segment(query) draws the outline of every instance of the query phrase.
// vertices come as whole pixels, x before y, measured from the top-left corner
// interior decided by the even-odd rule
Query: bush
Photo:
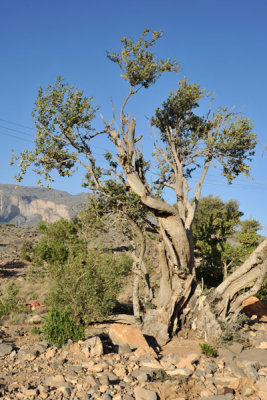
[[[34,262],[39,266],[45,264],[52,281],[51,289],[46,302],[52,308],[60,312],[67,306],[70,313],[74,321],[79,324],[86,324],[93,320],[101,320],[111,313],[116,301],[116,298],[122,285],[122,278],[131,268],[131,260],[127,255],[116,256],[108,252],[102,253],[98,250],[89,250],[87,242],[79,236],[80,232],[80,222],[68,221],[62,219],[48,226],[43,223],[39,225],[39,229],[43,234],[40,243],[32,248],[29,255]]]
[[[36,326],[33,326],[30,331],[31,334],[34,335],[40,335],[42,332],[40,328]]]
[[[66,307],[60,311],[53,309],[48,313],[45,319],[44,323],[42,327],[42,332],[44,336],[47,340],[50,345],[54,344],[58,347],[62,347],[70,339],[76,341],[80,340],[84,338],[84,328],[81,326],[75,323],[71,316],[70,310]]]
[[[26,307],[22,304],[18,297],[19,292],[19,288],[14,284],[7,286],[5,292],[2,297],[1,295],[0,306],[0,317],[10,315],[11,313],[22,312],[20,311],[25,311]]]
[[[206,343],[201,343],[199,344],[201,349],[202,354],[204,354],[209,357],[216,357],[217,355],[217,353],[215,349],[210,345]]]
[[[60,310],[67,306],[69,307],[72,316],[76,322],[86,324],[93,320],[101,321],[111,313],[116,301],[116,298],[121,288],[123,275],[128,269],[130,265],[128,257],[124,256],[116,257],[111,254],[102,254],[98,251],[91,251],[84,262],[78,259],[63,266],[58,266],[59,271],[54,268],[54,285],[48,297],[48,305]]]

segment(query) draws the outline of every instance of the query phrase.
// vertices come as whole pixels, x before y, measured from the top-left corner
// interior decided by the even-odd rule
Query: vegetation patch
[[[47,340],[49,344],[54,345],[58,347],[62,347],[70,339],[74,341],[82,340],[84,337],[84,327],[75,323],[71,315],[69,308],[66,307],[60,311],[53,309],[49,312],[47,316],[43,325],[42,330],[44,336]]]

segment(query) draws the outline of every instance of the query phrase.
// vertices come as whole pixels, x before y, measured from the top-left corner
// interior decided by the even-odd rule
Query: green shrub
[[[47,298],[46,304],[55,310],[61,312],[67,307],[74,321],[79,324],[86,324],[93,320],[101,320],[111,313],[116,301],[116,298],[121,288],[123,276],[130,271],[132,262],[130,258],[126,255],[116,256],[109,252],[102,252],[98,250],[89,250],[87,241],[80,237],[80,222],[68,221],[62,219],[54,223],[47,226],[45,223],[39,224],[39,229],[43,234],[40,243],[31,249],[29,248],[31,258],[37,267],[37,271],[43,263],[51,279],[51,289]]]
[[[84,262],[78,259],[70,263],[63,265],[58,265],[58,272],[55,264],[54,269],[54,285],[48,297],[47,304],[55,309],[60,310],[68,306],[72,316],[76,322],[80,323],[87,324],[93,320],[101,321],[111,313],[114,307],[117,296],[121,288],[123,275],[129,268],[131,264],[128,257],[124,256],[116,257],[110,253],[102,254],[98,251],[91,251]]]
[[[0,317],[10,315],[8,314],[20,312],[27,310],[25,309],[27,308],[23,305],[18,296],[19,292],[19,287],[14,284],[8,285],[4,293],[1,297],[0,302]]]
[[[84,338],[84,327],[75,323],[71,315],[69,308],[65,306],[65,308],[59,311],[53,308],[47,315],[45,319],[44,323],[42,327],[42,331],[44,336],[47,340],[49,344],[54,344],[58,347],[62,347],[70,339],[76,341],[80,340]]]
[[[41,329],[37,326],[33,326],[30,331],[31,334],[34,335],[40,335],[42,333]]]
[[[33,250],[33,248],[32,243],[28,242],[26,242],[22,247],[20,251],[20,254],[21,260],[25,261],[30,262],[32,261],[31,254],[31,253]]]
[[[216,357],[217,355],[217,353],[215,349],[210,345],[206,343],[201,343],[199,344],[201,349],[202,354],[203,354],[209,357]]]

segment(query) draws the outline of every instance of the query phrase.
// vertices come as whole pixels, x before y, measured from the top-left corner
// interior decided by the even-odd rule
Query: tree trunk
[[[257,293],[261,287],[267,272],[267,237],[254,251],[242,265],[215,289],[213,297],[213,301],[216,302],[216,310],[221,319],[225,321],[231,320],[236,317],[242,308],[242,302],[251,296]],[[241,289],[247,289],[250,288],[250,290],[240,293]]]
[[[185,325],[190,329],[195,330],[198,336],[211,343],[215,343],[222,334],[222,324],[231,328],[242,308],[242,302],[249,297],[255,294],[260,288],[267,273],[267,237],[241,266],[208,295],[204,295],[200,286],[196,284],[194,273],[188,273],[187,276],[180,275],[173,263],[173,258],[169,255],[171,239],[168,235],[168,242],[166,247],[166,242],[163,231],[163,239],[160,244],[161,266],[162,275],[161,280],[161,284],[157,301],[157,310],[154,310],[145,317],[143,327],[143,332],[148,335],[154,336],[160,345],[164,345],[168,341],[170,336],[176,331],[179,320],[181,325]],[[174,246],[170,249],[176,254],[176,250]],[[244,292],[241,290],[251,288]]]
[[[160,285],[158,295],[155,301],[157,308],[145,316],[143,326],[143,332],[148,335],[156,337],[159,345],[166,344],[170,336],[177,330],[180,312],[183,308],[196,288],[196,284],[193,265],[194,265],[193,254],[190,244],[190,239],[186,230],[181,220],[178,216],[160,216],[158,219],[161,239],[159,243],[159,247],[161,274]]]
[[[204,338],[208,343],[215,343],[222,333],[222,326],[231,331],[237,318],[241,311],[243,301],[257,293],[261,287],[267,272],[267,237],[255,250],[242,265],[207,296],[204,295],[202,289],[198,286],[190,300],[186,308],[184,308],[181,318],[182,323],[190,329],[196,331],[197,335]],[[250,288],[247,292],[242,290]]]

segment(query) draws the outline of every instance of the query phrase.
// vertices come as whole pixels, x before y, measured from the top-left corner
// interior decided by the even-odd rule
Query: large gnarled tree
[[[98,110],[92,104],[92,98],[85,97],[83,92],[68,86],[60,77],[54,86],[49,86],[46,91],[40,89],[34,112],[34,117],[37,130],[34,150],[21,152],[19,164],[21,170],[16,179],[20,181],[29,166],[33,165],[36,172],[51,181],[51,171],[57,170],[61,176],[70,176],[74,171],[74,167],[78,163],[86,169],[88,186],[108,197],[117,195],[115,189],[110,190],[104,169],[96,163],[93,141],[98,135],[106,135],[113,144],[117,154],[113,157],[110,152],[106,157],[110,165],[109,176],[125,188],[125,193],[130,193],[137,197],[139,204],[152,213],[158,222],[156,228],[160,238],[159,249],[161,274],[159,291],[155,301],[156,309],[147,313],[143,319],[143,331],[149,334],[152,325],[154,334],[162,345],[166,341],[169,333],[175,331],[179,318],[183,311],[183,319],[190,315],[191,306],[188,302],[198,293],[195,276],[194,249],[192,234],[192,226],[205,177],[211,164],[221,166],[223,174],[230,184],[239,174],[249,175],[249,164],[254,154],[254,149],[257,141],[250,121],[241,114],[225,107],[213,111],[210,95],[197,84],[192,84],[185,79],[179,82],[177,90],[171,92],[166,101],[157,109],[151,120],[155,135],[153,155],[156,159],[158,168],[158,179],[150,185],[149,165],[146,161],[138,145],[142,137],[136,133],[136,119],[127,111],[129,101],[139,90],[149,88],[166,71],[179,71],[176,61],[157,59],[151,49],[160,37],[162,32],[154,32],[151,40],[147,39],[150,30],[146,29],[142,36],[136,42],[131,39],[122,38],[122,49],[120,53],[107,54],[108,58],[120,67],[122,78],[128,82],[129,90],[117,115],[112,104],[113,118],[109,122],[103,117],[103,129],[100,133],[93,130],[92,124]],[[223,320],[229,319],[239,311],[241,302],[248,294],[239,295],[240,289],[251,287],[249,294],[254,293],[261,283],[266,272],[265,254],[267,245],[265,240],[259,249],[233,275],[229,277],[214,291],[213,300],[217,307],[212,307]],[[170,204],[165,198],[166,189],[175,192],[177,208]],[[200,113],[199,103],[203,99],[210,100],[206,114]]]

